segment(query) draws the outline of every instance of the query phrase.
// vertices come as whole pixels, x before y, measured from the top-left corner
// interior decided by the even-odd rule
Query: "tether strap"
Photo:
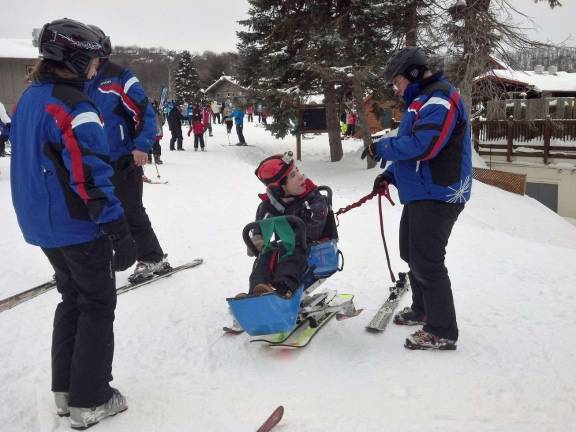
[[[382,196],[386,197],[393,207],[395,204],[391,198],[389,193],[388,186],[384,185],[377,190],[370,193],[371,194],[366,195],[359,200],[343,208],[341,208],[335,213],[336,217],[362,205],[377,195],[379,198],[378,202],[379,208],[380,226],[380,230],[384,248],[388,268],[392,282],[395,283],[396,279],[392,270],[384,230],[382,204]]]

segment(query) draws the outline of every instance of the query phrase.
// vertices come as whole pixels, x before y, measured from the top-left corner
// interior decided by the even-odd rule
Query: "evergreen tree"
[[[199,95],[199,80],[198,73],[194,65],[192,57],[189,51],[183,51],[178,57],[176,70],[174,74],[174,90],[176,99],[189,103],[194,103],[198,101]]]
[[[361,76],[356,83],[358,106],[362,104],[365,83],[371,75],[385,63],[391,46],[387,22],[390,18],[391,12],[388,2],[375,3],[367,0],[322,0],[289,2],[270,0],[250,0],[249,20],[240,22],[251,30],[239,32],[241,61],[239,65],[239,74],[244,85],[260,89],[265,97],[274,105],[270,107],[276,122],[269,128],[278,136],[286,135],[289,125],[288,119],[293,117],[293,107],[299,103],[300,96],[312,93],[324,93],[327,107],[327,119],[332,161],[340,160],[343,154],[339,134],[336,87],[352,88],[353,78]]]

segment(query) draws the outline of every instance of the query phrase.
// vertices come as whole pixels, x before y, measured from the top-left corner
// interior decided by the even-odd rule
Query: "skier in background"
[[[20,227],[26,241],[42,248],[54,270],[57,289],[62,298],[55,311],[52,340],[52,387],[58,416],[69,416],[72,429],[85,429],[128,408],[125,397],[111,386],[114,339],[113,325],[116,305],[115,271],[128,269],[136,260],[136,246],[124,217],[122,206],[115,194],[111,179],[114,170],[108,163],[109,149],[97,107],[82,91],[82,85],[95,75],[103,49],[100,35],[84,23],[62,18],[44,25],[38,39],[41,58],[30,76],[34,83],[22,94],[13,118],[11,171],[12,199]]]
[[[177,101],[172,106],[168,114],[167,118],[168,124],[171,134],[170,147],[171,152],[175,150],[174,145],[177,145],[176,149],[179,151],[183,151],[182,121],[186,118],[181,114]]]
[[[187,134],[189,137],[192,132],[194,133],[194,150],[197,151],[198,149],[198,145],[200,144],[201,151],[205,151],[204,138],[203,140],[204,128],[203,121],[201,112],[198,109],[193,115],[191,124]]]
[[[7,142],[9,138],[11,125],[11,120],[6,111],[4,105],[0,101],[0,157],[6,156],[6,151],[5,147]]]
[[[232,113],[236,127],[236,130],[239,141],[236,145],[241,146],[247,146],[243,133],[244,112],[238,104]]]
[[[152,155],[154,158],[154,162],[159,165],[163,164],[163,161],[161,159],[161,147],[160,142],[163,136],[163,127],[165,120],[164,116],[161,109],[159,107],[157,101],[153,101],[152,106],[155,114],[156,126],[156,135],[154,144],[151,150],[148,154],[148,163],[152,163]]]

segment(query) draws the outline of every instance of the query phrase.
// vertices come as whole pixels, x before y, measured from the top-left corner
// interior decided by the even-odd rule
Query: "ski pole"
[[[159,173],[158,167],[156,161],[154,157],[154,164],[157,174],[157,178],[160,179],[161,177]]]

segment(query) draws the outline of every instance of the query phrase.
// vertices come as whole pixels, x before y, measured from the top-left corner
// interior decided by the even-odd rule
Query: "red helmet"
[[[292,151],[285,152],[287,153],[274,155],[263,160],[255,171],[255,174],[261,182],[267,186],[279,185],[281,181],[287,177],[295,166]]]

